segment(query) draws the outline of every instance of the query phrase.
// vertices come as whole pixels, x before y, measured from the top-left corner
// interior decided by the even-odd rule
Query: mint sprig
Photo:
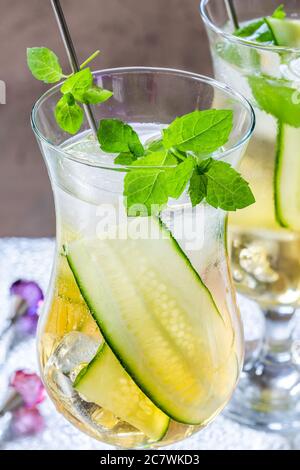
[[[84,114],[81,104],[98,104],[106,101],[112,96],[112,92],[103,89],[94,84],[93,76],[91,71],[87,64],[99,54],[98,50],[88,58],[82,65],[81,70],[68,76],[63,74],[59,60],[55,53],[49,49],[44,47],[27,48],[27,60],[28,66],[34,77],[46,83],[55,83],[59,82],[64,78],[66,79],[61,88],[62,97],[57,103],[54,114],[57,123],[61,129],[70,134],[76,134],[80,129],[84,120]]]
[[[193,207],[205,199],[207,203],[216,208],[220,208],[227,211],[235,211],[253,204],[255,200],[248,183],[242,177],[231,165],[205,156],[209,149],[215,151],[220,147],[220,142],[224,145],[228,140],[233,125],[232,112],[228,110],[212,110],[208,111],[197,111],[178,118],[163,131],[163,138],[151,143],[146,147],[142,158],[137,158],[132,162],[124,156],[118,156],[114,163],[125,164],[128,168],[128,172],[125,177],[124,194],[126,201],[128,213],[132,215],[143,206],[145,210],[143,215],[152,215],[160,212],[170,198],[178,199],[188,187],[188,193]],[[195,126],[190,127],[193,121]],[[161,148],[164,143],[165,150]],[[176,143],[179,147],[173,147]]]
[[[254,203],[254,198],[248,184],[235,169],[226,163],[214,160],[211,155],[228,142],[233,126],[233,111],[212,109],[203,111],[198,110],[177,118],[164,130],[159,138],[144,146],[135,130],[128,124],[118,119],[104,119],[100,121],[97,136],[101,148],[104,152],[115,154],[115,163],[126,167],[126,175],[124,179],[124,193],[128,215],[148,215],[159,214],[168,202],[169,198],[177,199],[187,190],[193,207],[205,199],[207,203],[230,212]],[[95,53],[82,64],[81,70],[68,76],[64,75],[57,56],[47,48],[33,48],[27,50],[28,66],[35,77],[47,83],[54,83],[64,79],[60,89],[62,96],[56,105],[54,113],[58,125],[65,131],[71,134],[79,132],[84,119],[82,104],[99,104],[112,97],[112,92],[97,86],[94,82],[92,72],[87,65],[99,52]]]

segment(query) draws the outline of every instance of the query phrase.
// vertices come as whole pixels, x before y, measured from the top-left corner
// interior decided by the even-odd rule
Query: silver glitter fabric
[[[0,240],[0,296],[1,302],[0,331],[5,325],[9,309],[8,289],[12,282],[19,278],[37,281],[44,291],[46,291],[51,272],[52,258],[54,250],[54,241],[50,239],[33,239],[8,238]],[[285,450],[294,448],[300,445],[290,437],[284,437],[277,434],[268,434],[240,426],[220,416],[209,426],[201,432],[189,439],[172,447],[173,449],[202,450]],[[10,418],[8,414],[0,419],[0,448],[5,450],[30,449],[47,449],[56,450],[69,449],[74,450],[89,449],[94,450],[111,449],[111,447],[94,440],[79,431],[65,420],[55,409],[48,397],[40,408],[46,422],[46,428],[41,434],[31,437],[12,439],[7,431]],[[23,368],[38,372],[35,341],[33,337],[15,346],[3,363],[6,345],[4,340],[0,346],[0,403],[4,398],[11,373],[17,369]],[[243,310],[245,305],[245,300],[243,300]]]

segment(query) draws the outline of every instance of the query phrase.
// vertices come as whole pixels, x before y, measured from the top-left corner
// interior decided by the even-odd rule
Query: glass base
[[[300,429],[300,369],[291,363],[276,364],[268,362],[267,358],[262,362],[258,362],[253,366],[251,370],[243,372],[237,389],[224,413],[228,417],[241,424],[249,426],[260,430],[286,433],[290,433]]]

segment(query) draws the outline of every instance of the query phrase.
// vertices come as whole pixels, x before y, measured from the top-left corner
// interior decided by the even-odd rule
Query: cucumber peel
[[[155,441],[161,440],[165,435],[168,429],[170,418],[154,405],[137,386],[121,365],[108,346],[103,344],[95,357],[78,375],[74,384],[74,388],[88,401],[95,403],[104,409],[112,412],[114,415],[133,426]]]
[[[237,377],[233,377],[226,395],[219,393],[215,384],[222,375],[233,346],[233,335],[231,326],[226,325],[210,293],[185,257],[178,245],[165,228],[152,218],[139,218],[138,223],[144,225],[150,219],[151,239],[102,240],[96,239],[77,241],[69,244],[67,248],[67,258],[72,271],[83,296],[102,333],[107,344],[121,364],[137,385],[159,409],[176,421],[188,424],[201,424],[207,421],[224,403],[230,394]]]
[[[291,92],[290,103],[282,102],[281,106],[289,113],[291,112],[290,118],[281,120],[278,125],[277,151],[274,182],[274,188],[275,210],[276,218],[280,226],[291,230],[300,231],[300,156],[299,152],[300,144],[300,131],[297,117],[296,122],[294,118],[298,114],[299,104],[294,104]],[[286,19],[268,18],[267,22],[279,46],[300,48],[300,20],[294,19]]]
[[[300,129],[295,128],[283,123],[279,123],[278,128],[278,138],[277,149],[276,166],[274,182],[274,191],[276,215],[277,221],[282,227],[297,231],[300,231],[300,142]]]
[[[280,19],[269,17],[265,19],[275,39],[276,45],[284,47],[299,48],[300,46],[300,19],[292,19],[288,18],[284,19]]]

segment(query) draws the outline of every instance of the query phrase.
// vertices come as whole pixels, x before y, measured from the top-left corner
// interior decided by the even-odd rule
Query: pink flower
[[[34,407],[45,399],[45,390],[41,380],[37,374],[33,373],[29,373],[25,371],[21,370],[17,370],[14,374],[11,379],[10,384],[21,396],[23,400],[26,407],[29,408]]]
[[[3,407],[0,411],[0,415],[10,412],[12,416],[10,427],[12,433],[16,436],[24,436],[38,433],[44,429],[45,425],[44,419],[37,406],[45,399],[45,390],[40,378],[34,373],[30,373],[23,370],[17,370],[11,378],[10,385],[13,390],[11,390]]]
[[[22,436],[35,434],[40,432],[44,429],[45,425],[44,419],[37,408],[31,408],[21,407],[14,411],[12,415],[11,430],[15,436]]]

